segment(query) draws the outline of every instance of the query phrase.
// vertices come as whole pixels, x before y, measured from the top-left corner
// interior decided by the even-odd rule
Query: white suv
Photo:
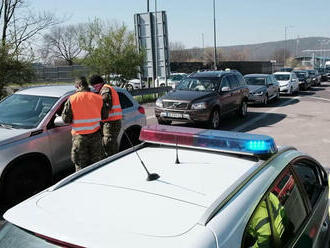
[[[9,247],[116,247],[127,248],[131,247],[160,248],[178,247],[182,248],[257,247],[267,241],[267,247],[309,247],[322,248],[327,247],[329,234],[328,205],[328,177],[321,165],[309,156],[291,147],[278,148],[272,138],[268,136],[200,129],[157,125],[144,127],[141,132],[140,138],[146,142],[88,167],[64,179],[59,183],[9,210],[5,213],[4,218],[8,221],[0,232],[0,246]]]
[[[71,125],[61,125],[55,121],[56,116],[59,116],[68,97],[74,93],[74,88],[71,84],[70,86],[52,86],[34,87],[21,90],[6,98],[0,102],[0,187],[1,193],[0,198],[0,202],[7,202],[11,203],[23,199],[27,196],[37,192],[49,185],[52,181],[54,176],[63,171],[73,168],[70,157],[71,147],[72,143],[71,138]],[[130,147],[129,142],[123,133],[124,129],[134,144],[137,144],[140,130],[146,123],[146,117],[143,109],[125,89],[117,88],[123,110],[123,120],[122,129],[119,135],[118,140],[121,150]]]

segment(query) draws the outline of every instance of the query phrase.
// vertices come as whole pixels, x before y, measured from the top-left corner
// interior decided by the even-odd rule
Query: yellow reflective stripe
[[[78,127],[74,127],[73,125],[72,129],[76,131],[91,130],[92,130],[100,126],[100,124],[98,123],[92,126]]]
[[[73,124],[74,124],[89,123],[101,121],[101,118],[97,118],[93,119],[87,119],[73,120]]]

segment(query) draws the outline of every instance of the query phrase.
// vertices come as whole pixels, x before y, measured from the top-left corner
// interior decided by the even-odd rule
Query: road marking
[[[254,123],[264,118],[267,114],[275,112],[280,109],[280,107],[284,106],[286,104],[293,102],[295,100],[301,98],[299,96],[295,97],[294,97],[284,102],[277,107],[270,110],[248,121],[230,131],[234,131],[238,132],[244,129]]]
[[[330,99],[323,98],[319,97],[308,96],[306,97],[311,98],[319,100],[329,101],[330,103]]]

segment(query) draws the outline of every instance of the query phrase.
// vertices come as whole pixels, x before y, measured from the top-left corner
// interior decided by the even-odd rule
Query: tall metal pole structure
[[[149,14],[149,0],[147,0],[147,11]]]
[[[287,41],[287,26],[285,26],[285,40],[284,55],[284,59],[283,63],[284,67],[286,63],[286,55],[287,43],[286,39]]]
[[[155,81],[158,80],[158,31],[157,14],[157,0],[155,0]]]
[[[213,0],[213,8],[214,22],[214,26],[213,24],[214,28],[214,70],[217,70],[217,58],[216,43],[216,26],[215,11],[215,0]]]
[[[205,50],[204,45],[204,33],[202,33],[202,61],[204,64],[204,48]]]

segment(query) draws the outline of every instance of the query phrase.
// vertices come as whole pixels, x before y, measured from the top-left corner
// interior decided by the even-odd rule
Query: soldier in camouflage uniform
[[[105,149],[106,153],[107,156],[111,156],[119,151],[119,146],[117,140],[119,133],[121,129],[121,119],[117,119],[119,120],[109,120],[103,121],[103,145]],[[90,79],[90,83],[92,87],[94,87],[96,93],[99,93],[102,97],[104,102],[107,106],[108,108],[110,112],[113,107],[113,95],[112,90],[108,87],[106,87],[105,83],[102,77],[98,75],[93,75]]]
[[[105,158],[105,153],[104,149],[102,145],[102,137],[99,129],[94,132],[87,134],[72,134],[72,142],[71,159],[75,166],[77,171],[89,165],[99,161]],[[73,125],[74,119],[72,105],[69,98],[65,104],[62,114],[63,122]],[[82,77],[75,81],[76,92],[90,92],[87,81],[85,77]],[[103,119],[107,117],[109,110],[104,103],[99,117]],[[87,102],[85,104],[87,106],[91,103]]]

